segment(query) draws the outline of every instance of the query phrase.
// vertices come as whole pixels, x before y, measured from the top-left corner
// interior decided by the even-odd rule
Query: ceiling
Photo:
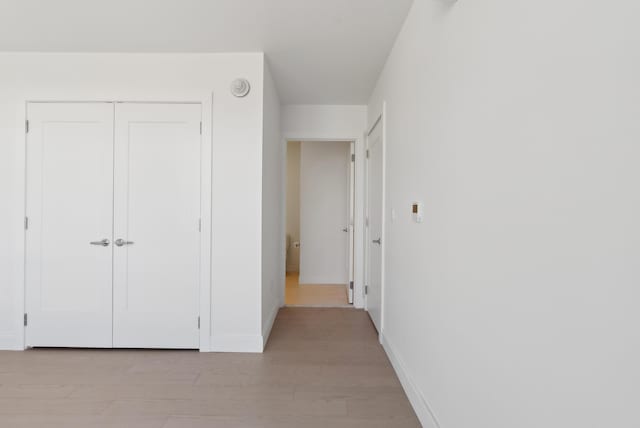
[[[0,0],[0,51],[85,52],[265,52],[274,75],[283,104],[365,104],[410,7],[412,0],[57,0]]]

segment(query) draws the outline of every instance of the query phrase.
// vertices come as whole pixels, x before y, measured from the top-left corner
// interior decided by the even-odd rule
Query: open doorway
[[[286,260],[285,304],[289,306],[303,306],[348,307],[353,303],[354,250],[354,141],[287,141]]]

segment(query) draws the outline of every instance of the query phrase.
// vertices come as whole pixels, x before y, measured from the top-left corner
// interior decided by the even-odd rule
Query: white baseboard
[[[277,304],[272,310],[267,321],[263,324],[262,339],[262,345],[263,351],[266,346],[269,337],[274,323],[280,308]]]
[[[403,387],[414,410],[420,422],[424,428],[440,428],[439,423],[426,399],[416,385],[409,376],[404,363],[395,350],[395,348],[388,340],[385,336],[381,334],[381,342]]]
[[[212,336],[211,341],[211,352],[245,353],[263,353],[263,340],[261,335],[226,335],[224,336]]]

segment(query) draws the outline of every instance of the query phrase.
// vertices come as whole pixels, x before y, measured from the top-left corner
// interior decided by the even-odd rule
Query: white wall
[[[290,140],[306,140],[325,141],[354,140],[356,148],[356,185],[355,215],[356,219],[362,219],[364,215],[364,143],[364,133],[367,122],[367,106],[339,105],[283,105],[281,130],[285,139]],[[356,220],[355,229],[355,283],[354,306],[361,309],[364,305],[364,225]]]
[[[286,195],[286,233],[290,239],[290,246],[287,257],[287,272],[299,272],[300,264],[300,248],[293,248],[293,242],[300,242],[300,170],[301,142],[297,141],[289,141],[287,144],[287,172]]]
[[[262,350],[262,337],[260,313],[261,243],[256,237],[261,235],[261,203],[263,54],[28,54],[0,54],[0,199],[3,205],[0,215],[0,349],[23,349],[22,313],[23,307],[24,132],[25,100],[84,100],[203,101],[204,168],[213,172],[205,176],[203,197],[204,237],[213,236],[211,252],[211,267],[203,266],[203,276],[201,338],[203,349],[228,350]],[[238,99],[229,93],[230,82],[237,77],[247,77],[254,88],[249,97]]]
[[[264,98],[263,102],[264,110],[262,160],[262,307],[262,326],[263,348],[266,343],[279,308],[284,305],[285,259],[285,242],[284,238],[285,222],[285,148],[280,131],[280,103],[271,72],[266,61],[264,67]]]
[[[429,403],[442,428],[638,427],[640,394],[640,311],[640,221],[640,120],[640,35],[638,2],[498,0],[457,2],[416,0],[372,97],[368,116],[371,124],[386,99],[387,183],[387,213],[397,210],[395,223],[387,214],[386,287],[383,331],[385,342],[425,426],[434,427],[424,403]],[[411,222],[410,205],[413,200],[425,201],[425,221],[421,225]]]
[[[301,145],[300,168],[300,275],[299,280],[301,284],[347,284],[349,280],[349,236],[341,230],[349,225],[349,200],[350,142],[336,141],[303,141]]]

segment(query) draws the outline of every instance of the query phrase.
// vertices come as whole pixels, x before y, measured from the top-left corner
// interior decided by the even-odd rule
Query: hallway
[[[291,272],[286,274],[285,295],[285,305],[290,306],[315,307],[350,307],[345,285],[319,285],[315,284],[301,285],[299,282],[299,272]]]
[[[383,350],[366,312],[350,309],[285,308],[280,311],[264,354],[211,354],[186,351],[112,350],[32,350],[25,352],[0,352],[0,426],[23,427],[141,427],[158,428],[195,427],[350,427],[384,428],[420,427],[419,423]]]

